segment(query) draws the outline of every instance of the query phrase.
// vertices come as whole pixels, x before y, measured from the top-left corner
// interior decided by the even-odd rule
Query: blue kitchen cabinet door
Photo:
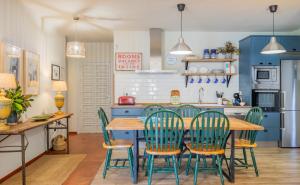
[[[300,51],[300,36],[280,36],[276,37],[278,42],[288,51]]]
[[[264,118],[262,124],[263,127],[265,128],[264,131],[259,131],[257,135],[257,141],[279,141],[280,137],[280,113],[274,112],[271,113],[264,113]]]
[[[145,109],[139,108],[112,108],[112,117],[137,117],[142,115],[144,110]]]

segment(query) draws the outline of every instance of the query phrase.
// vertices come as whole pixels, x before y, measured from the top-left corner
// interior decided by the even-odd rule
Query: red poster
[[[141,70],[142,66],[142,53],[136,52],[117,52],[115,58],[115,69],[118,71],[130,71]]]

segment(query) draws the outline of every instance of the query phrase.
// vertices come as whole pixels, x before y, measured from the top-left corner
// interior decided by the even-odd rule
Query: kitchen
[[[40,54],[40,94],[33,97],[32,107],[21,116],[22,123],[10,126],[10,129],[19,128],[37,115],[57,113],[56,106],[65,116],[66,120],[60,121],[61,117],[47,122],[30,122],[31,128],[22,131],[20,138],[12,135],[6,138],[8,132],[0,130],[0,184],[162,184],[273,184],[299,184],[300,180],[297,174],[300,170],[297,164],[300,159],[299,115],[300,103],[297,96],[299,88],[298,70],[300,62],[300,25],[295,20],[299,14],[299,3],[291,1],[246,1],[244,5],[237,0],[224,3],[203,1],[134,1],[122,2],[86,1],[80,0],[63,2],[39,0],[5,0],[1,2],[0,35],[1,43],[16,45],[23,50],[31,50]],[[146,140],[152,137],[146,124],[159,124],[171,114],[184,123],[178,130],[184,128],[180,153],[176,153],[177,160],[170,154],[153,157]],[[216,132],[204,137],[201,130],[194,136],[192,124],[201,123],[200,116],[221,122],[228,119],[229,131],[222,141],[224,149],[218,154],[200,152],[211,152],[211,148],[204,151],[195,151],[191,143],[195,142],[200,148],[209,143],[217,143],[222,136],[211,138]],[[156,125],[152,128],[159,134],[151,139],[172,143],[173,127],[168,129]],[[65,81],[67,87],[53,91],[55,65],[60,68],[58,81]],[[8,153],[1,149],[7,146],[17,146],[24,141],[26,146],[16,152]],[[78,57],[70,55],[68,45],[77,40]],[[62,142],[67,156],[56,150],[56,141]],[[32,31],[39,36],[32,42],[29,36]],[[3,74],[1,59],[3,50],[0,46],[0,69]],[[59,106],[58,101],[62,93],[64,105]],[[48,122],[55,123],[57,127],[48,127]],[[19,17],[28,17],[30,24],[25,21]],[[64,177],[56,176],[54,172],[64,174]],[[167,135],[171,138],[159,140]],[[37,26],[32,26],[30,21],[34,22]],[[245,136],[248,143],[243,143]],[[61,126],[68,131],[63,132]]]

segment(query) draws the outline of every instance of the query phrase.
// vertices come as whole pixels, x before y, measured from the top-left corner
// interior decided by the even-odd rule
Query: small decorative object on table
[[[55,97],[55,102],[57,109],[58,107],[58,112],[55,113],[59,115],[63,114],[63,112],[61,110],[64,105],[64,97],[62,93],[62,92],[67,91],[67,85],[65,81],[54,81],[53,80],[52,85],[53,90],[57,92],[56,96]]]
[[[223,104],[223,98],[224,92],[220,92],[216,91],[217,101],[218,104],[221,105]]]
[[[178,90],[173,90],[172,89],[171,94],[170,100],[171,104],[180,104],[180,91]]]
[[[7,120],[7,122],[11,125],[17,124],[23,113],[25,113],[30,106],[31,108],[31,103],[33,100],[31,95],[24,95],[21,87],[18,82],[16,89],[10,89],[6,90],[6,97],[10,99],[11,99],[12,103],[11,113]]]
[[[43,115],[38,115],[31,118],[33,121],[44,121],[49,119],[55,115],[53,114],[41,114]]]
[[[11,112],[11,110],[12,100],[6,97],[5,96],[5,89],[14,88],[16,88],[16,83],[15,76],[12,74],[4,73],[0,73],[0,113],[0,131],[7,130],[10,128],[6,123],[6,120],[9,116]]]
[[[229,59],[233,58],[233,55],[236,54],[238,55],[239,53],[239,49],[235,46],[231,43],[233,42],[228,41],[225,43],[225,47],[221,47],[217,48],[217,52],[218,54],[222,54],[224,57],[222,58],[229,58]]]
[[[62,151],[66,149],[66,138],[62,135],[57,135],[57,136],[53,138],[52,143],[54,152],[55,151]]]

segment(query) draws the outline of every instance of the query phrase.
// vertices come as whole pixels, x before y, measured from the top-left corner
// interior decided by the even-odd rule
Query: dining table
[[[134,170],[133,174],[134,180],[134,184],[138,183],[139,160],[139,142],[142,136],[139,136],[139,132],[145,129],[144,119],[138,118],[139,117],[134,118],[121,117],[119,118],[115,118],[110,121],[106,128],[109,131],[133,131],[133,136],[132,140],[133,142],[134,164]],[[224,175],[230,182],[234,183],[235,181],[235,138],[236,131],[255,130],[259,131],[264,129],[264,127],[259,125],[253,124],[244,120],[233,117],[228,117],[229,122],[230,138],[230,150],[229,167],[227,171],[223,170]],[[184,128],[187,132],[189,130],[193,118],[183,118],[184,124]]]

